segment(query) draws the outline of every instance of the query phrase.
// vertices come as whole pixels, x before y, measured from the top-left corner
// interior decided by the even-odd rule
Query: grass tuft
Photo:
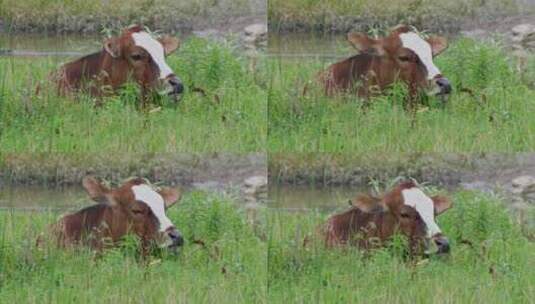
[[[503,206],[500,198],[472,192],[458,192],[453,195],[454,207],[438,218],[439,226],[449,238],[452,251],[450,256],[443,258],[434,256],[429,259],[409,262],[402,257],[403,247],[400,239],[390,246],[367,255],[355,248],[325,249],[315,230],[326,221],[328,215],[317,211],[294,213],[273,210],[268,214],[269,236],[268,278],[270,302],[371,303],[412,303],[416,302],[435,303],[453,302],[458,303],[518,303],[529,302],[535,294],[532,270],[535,246],[522,235],[518,226],[514,224]],[[313,240],[304,248],[303,241],[306,236]]]
[[[316,59],[289,60],[282,58],[269,59],[271,78],[268,91],[269,123],[269,150],[273,152],[350,152],[354,154],[424,152],[512,152],[532,150],[535,145],[535,125],[530,115],[535,109],[535,91],[516,70],[515,62],[507,56],[500,46],[494,43],[482,43],[467,39],[460,39],[452,42],[450,48],[443,54],[436,58],[435,62],[445,76],[450,79],[454,90],[446,105],[431,97],[418,110],[415,117],[403,109],[405,94],[402,86],[393,86],[391,90],[382,96],[372,99],[370,107],[362,108],[362,100],[352,95],[344,95],[336,97],[326,97],[320,85],[314,82],[316,74],[331,63]],[[309,89],[306,95],[302,95],[303,87],[307,84]]]
[[[18,303],[44,302],[57,303],[81,302],[86,303],[131,302],[164,302],[183,303],[200,302],[243,303],[266,303],[266,282],[267,274],[266,245],[246,222],[244,214],[231,199],[201,192],[195,192],[185,196],[179,205],[169,210],[168,215],[185,236],[186,242],[178,256],[166,255],[153,256],[146,260],[139,259],[136,248],[136,239],[129,237],[121,246],[106,251],[98,258],[89,249],[63,250],[50,246],[41,251],[34,246],[35,237],[46,229],[47,224],[54,222],[58,215],[51,212],[29,214],[16,211],[0,212],[0,297]],[[193,244],[192,239],[204,240],[204,246]]]
[[[178,105],[164,99],[152,107],[162,106],[158,111],[141,111],[137,109],[138,88],[128,84],[118,95],[104,99],[104,106],[96,108],[91,97],[82,95],[76,100],[57,96],[51,84],[44,81],[49,73],[58,67],[59,63],[50,58],[29,59],[23,58],[0,58],[0,112],[0,144],[3,153],[82,153],[91,154],[179,152],[212,152],[217,151],[242,152],[263,150],[266,140],[267,110],[265,89],[256,72],[248,69],[248,59],[236,54],[229,46],[211,43],[201,39],[192,38],[187,40],[176,54],[169,57],[167,62],[184,82],[187,91]],[[38,82],[44,83],[43,93],[37,96],[33,94]],[[191,91],[193,87],[199,87],[206,91],[207,96]]]

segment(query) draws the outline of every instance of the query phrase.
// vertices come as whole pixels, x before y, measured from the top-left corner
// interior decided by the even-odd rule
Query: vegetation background
[[[535,260],[533,239],[528,239],[503,207],[502,198],[470,191],[456,191],[450,194],[455,204],[454,208],[446,212],[438,218],[439,225],[449,239],[453,249],[448,257],[433,257],[429,259],[408,261],[404,256],[404,238],[397,238],[386,248],[367,254],[353,248],[326,249],[318,231],[329,215],[316,210],[300,211],[276,210],[268,214],[269,239],[268,248],[268,302],[331,303],[386,303],[529,303],[534,295],[534,277],[531,269]],[[334,212],[347,209],[347,205],[339,208]],[[437,191],[427,188],[428,192]]]
[[[120,247],[106,251],[100,255],[83,248],[68,250],[56,248],[53,241],[38,249],[35,245],[35,237],[46,233],[48,225],[57,220],[59,214],[52,211],[48,212],[0,211],[0,296],[2,302],[19,303],[125,303],[140,302],[163,303],[267,303],[267,249],[265,241],[265,222],[260,215],[253,226],[248,222],[243,209],[237,208],[236,200],[232,197],[199,191],[187,193],[178,204],[166,213],[180,229],[186,240],[186,244],[176,256],[157,251],[146,259],[141,259],[137,251],[137,240],[133,237],[127,238]]]
[[[120,28],[135,23],[141,23],[152,28],[169,32],[174,31],[182,32],[211,27],[223,27],[227,28],[232,24],[248,25],[253,20],[265,20],[266,1],[260,0],[223,0],[219,1],[207,0],[99,0],[95,1],[73,0],[66,1],[62,0],[26,0],[22,1],[12,0],[2,0],[0,4],[0,27],[9,32],[92,33],[98,32],[103,28]]]
[[[352,29],[363,29],[371,25],[386,24],[395,25],[401,22],[434,31],[443,30],[454,32],[464,29],[468,25],[481,20],[499,20],[507,16],[515,16],[533,13],[535,1],[531,0],[453,0],[443,1],[421,0],[361,0],[357,1],[345,0],[324,1],[320,0],[269,0],[268,5],[269,31],[278,32],[299,31],[346,32]]]
[[[219,151],[242,152],[261,151],[265,148],[267,119],[267,97],[265,91],[265,70],[260,63],[257,69],[249,69],[249,59],[229,45],[192,37],[185,41],[176,53],[167,58],[167,62],[185,84],[186,92],[177,104],[165,98],[155,102],[148,109],[140,110],[138,105],[139,88],[135,85],[126,85],[119,94],[106,98],[101,107],[95,107],[95,101],[92,97],[82,94],[75,99],[58,96],[53,83],[46,81],[48,74],[59,67],[59,63],[48,57],[31,58],[7,57],[0,58],[0,117],[0,143],[3,153],[68,153],[73,155],[82,153],[91,154],[124,154],[155,152],[214,152]],[[193,92],[193,87],[200,87],[206,92],[206,96]],[[40,83],[43,93],[36,95],[35,88]]]

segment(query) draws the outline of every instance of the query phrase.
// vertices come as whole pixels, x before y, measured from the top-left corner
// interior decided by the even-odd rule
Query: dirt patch
[[[394,157],[372,156],[367,157],[325,154],[307,155],[281,155],[270,156],[269,163],[269,176],[270,184],[278,184],[284,186],[291,186],[308,184],[317,187],[349,186],[354,189],[368,189],[371,184],[378,182],[384,185],[401,178],[413,178],[422,183],[428,184],[452,191],[463,190],[470,190],[484,192],[501,197],[505,207],[512,212],[514,220],[520,223],[525,235],[532,236],[535,229],[535,153],[499,154],[494,153],[474,154],[469,155],[445,153],[429,155],[414,154]]]
[[[105,179],[118,181],[134,176],[141,176],[154,181],[164,181],[169,184],[176,184],[188,187],[198,183],[213,183],[218,187],[224,188],[243,184],[244,180],[252,176],[267,176],[266,155],[263,153],[239,154],[221,153],[211,154],[150,154],[130,155],[126,157],[117,156],[77,155],[79,156],[57,154],[27,155],[8,155],[3,157],[0,174],[0,185],[23,185],[40,184],[54,186],[79,185],[82,178],[88,174],[93,174]]]
[[[300,0],[291,0],[289,5],[270,5],[268,23],[270,31],[274,33],[301,32],[344,33],[351,31],[375,31],[379,29],[386,29],[399,24],[408,24],[427,31],[438,33],[454,35],[462,31],[470,31],[476,29],[483,29],[487,32],[508,32],[515,25],[522,23],[532,23],[535,17],[535,1],[529,0],[489,1],[472,2],[466,1],[448,1],[440,3],[428,1],[364,1],[360,4],[354,4],[347,12],[341,3],[322,3],[310,4],[304,11],[292,3]]]
[[[491,153],[477,154],[459,154],[446,153],[422,155],[418,154],[400,156],[395,158],[384,159],[380,156],[368,157],[355,157],[340,155],[278,155],[270,156],[269,165],[269,174],[270,182],[281,184],[298,185],[306,184],[327,185],[346,185],[364,187],[374,180],[386,181],[401,177],[412,177],[421,182],[427,182],[449,188],[455,188],[464,184],[495,185],[503,185],[510,184],[513,178],[523,175],[535,175],[535,154],[526,153],[508,154],[495,154]]]
[[[132,24],[142,24],[154,30],[173,33],[178,32],[184,33],[211,28],[216,28],[222,32],[231,33],[241,32],[245,26],[254,23],[266,23],[266,6],[264,1],[260,0],[213,1],[207,0],[157,0],[153,1],[139,0],[124,1],[115,0],[68,4],[57,2],[46,2],[30,0],[19,1],[13,0],[0,1],[0,31],[8,33],[44,33],[48,35],[72,33],[73,34],[97,34],[110,29],[123,28]],[[40,6],[39,11],[34,8]]]

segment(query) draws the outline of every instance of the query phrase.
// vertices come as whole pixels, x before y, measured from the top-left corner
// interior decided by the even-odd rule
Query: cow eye
[[[403,212],[400,214],[402,218],[409,218],[410,217],[409,213],[405,212]]]
[[[405,62],[410,61],[410,57],[408,56],[399,56],[399,60],[400,60]]]
[[[142,60],[143,59],[143,55],[139,54],[135,54],[131,55],[131,58],[136,61]]]
[[[137,215],[142,214],[144,213],[144,209],[142,207],[138,207],[136,206],[131,209],[132,213],[137,214]]]

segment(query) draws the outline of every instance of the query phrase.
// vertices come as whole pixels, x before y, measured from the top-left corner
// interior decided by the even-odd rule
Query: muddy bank
[[[448,34],[455,34],[465,30],[482,29],[489,31],[502,32],[510,30],[510,24],[528,23],[532,21],[535,16],[535,1],[531,0],[486,1],[470,2],[459,0],[453,0],[439,3],[427,1],[362,1],[358,3],[350,4],[333,2],[308,4],[307,8],[303,8],[297,4],[301,0],[292,0],[285,6],[282,0],[276,0],[269,3],[268,24],[270,31],[274,33],[301,32],[338,33],[345,33],[351,31],[364,31],[375,30],[379,28],[388,28],[402,23],[412,25],[427,31]]]
[[[216,28],[225,32],[239,32],[249,24],[266,22],[265,14],[266,10],[265,1],[259,0],[219,1],[199,0],[161,0],[151,1],[141,0],[123,1],[115,0],[91,2],[83,4],[67,4],[53,1],[47,2],[28,0],[21,1],[7,0],[0,3],[0,31],[8,33],[41,33],[49,35],[56,34],[98,34],[109,29],[120,28],[133,24],[143,24],[154,30],[162,32],[179,32],[184,33],[211,28]]]
[[[499,154],[488,153],[482,154],[449,154],[422,155],[418,154],[400,156],[375,155],[371,156],[353,156],[328,154],[312,155],[301,154],[297,155],[269,155],[269,181],[272,188],[300,189],[310,187],[315,190],[324,188],[323,192],[335,192],[334,201],[341,202],[359,192],[368,192],[373,184],[388,185],[397,179],[414,178],[419,182],[432,185],[449,191],[470,190],[478,191],[498,196],[506,208],[511,211],[516,222],[520,223],[525,234],[534,238],[535,226],[535,153]],[[330,201],[319,201],[318,206],[331,205]],[[310,199],[306,199],[305,203],[299,207],[308,206]]]
[[[504,33],[509,32],[512,26],[523,23],[532,23],[535,19],[535,13],[525,14],[521,13],[512,15],[496,15],[473,18],[469,16],[465,17],[451,16],[428,16],[415,18],[405,17],[395,17],[386,19],[382,17],[366,17],[344,16],[337,18],[330,23],[309,23],[300,21],[296,21],[279,23],[268,21],[268,27],[271,32],[279,34],[301,32],[314,32],[328,34],[344,34],[351,31],[368,32],[373,29],[387,29],[395,26],[399,24],[409,24],[419,29],[424,29],[429,32],[450,35],[458,34],[464,31],[470,31],[483,29],[487,32],[492,33]]]
[[[91,174],[112,181],[120,181],[133,176],[139,176],[147,178],[152,181],[162,181],[170,185],[179,185],[187,187],[205,188],[225,188],[244,185],[246,179],[255,176],[267,176],[266,157],[264,153],[239,154],[219,153],[209,154],[144,154],[123,156],[119,155],[73,155],[51,154],[13,155],[4,155],[0,164],[0,186],[17,185],[47,185],[56,187],[74,185],[79,185],[84,175]]]
[[[483,189],[487,185],[504,185],[511,182],[514,178],[523,175],[535,175],[535,154],[526,153],[508,154],[487,153],[483,154],[461,154],[446,153],[442,154],[430,154],[422,155],[418,154],[397,156],[388,155],[354,156],[335,154],[299,154],[289,155],[277,154],[269,156],[269,180],[274,183],[289,185],[302,185],[306,184],[326,186],[346,186],[367,187],[371,181],[387,181],[402,177],[412,177],[421,182],[428,182],[448,188],[454,188],[464,184]]]

